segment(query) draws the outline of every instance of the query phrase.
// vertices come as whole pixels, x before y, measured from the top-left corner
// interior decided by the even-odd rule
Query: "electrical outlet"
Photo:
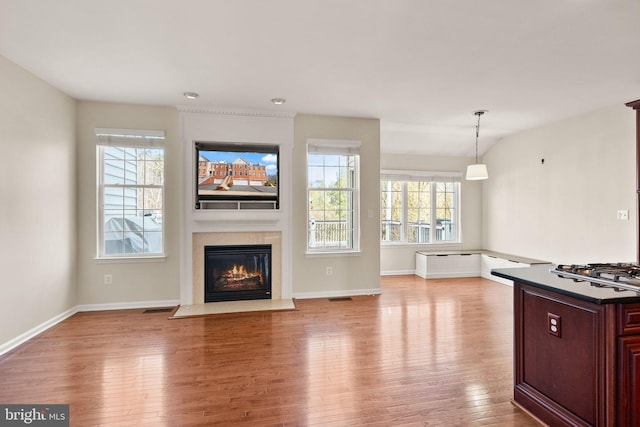
[[[331,267],[326,267],[326,275],[328,276],[332,276],[333,274],[333,268]]]
[[[557,337],[561,337],[561,317],[558,315],[552,313],[548,313],[548,333]]]
[[[629,211],[627,210],[618,210],[617,213],[617,219],[620,220],[628,220],[629,218]]]
[[[111,274],[105,274],[104,277],[104,283],[105,285],[109,285],[113,283],[113,279]]]

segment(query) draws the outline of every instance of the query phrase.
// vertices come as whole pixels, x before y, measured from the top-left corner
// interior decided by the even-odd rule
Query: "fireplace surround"
[[[193,255],[192,262],[192,300],[185,304],[205,304],[205,247],[210,246],[258,245],[267,245],[271,247],[271,299],[282,299],[282,233],[278,231],[251,231],[247,232],[197,232],[192,234],[192,251]]]
[[[244,300],[271,299],[271,245],[218,245],[204,247],[204,282],[204,302],[237,301]]]
[[[181,136],[183,143],[183,166],[185,173],[183,181],[183,209],[184,221],[181,228],[181,269],[180,300],[182,305],[204,305],[204,247],[219,245],[253,245],[266,244],[272,246],[271,300],[291,299],[292,279],[291,263],[292,255],[292,225],[291,221],[293,134],[293,113],[231,110],[185,106],[180,106]],[[194,208],[194,169],[198,164],[194,156],[194,145],[196,141],[218,141],[236,144],[253,144],[279,146],[279,184],[280,198],[279,209],[254,209],[246,210],[212,209],[198,210]]]

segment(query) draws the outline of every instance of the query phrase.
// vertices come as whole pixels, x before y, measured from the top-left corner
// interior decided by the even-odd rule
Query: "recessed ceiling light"
[[[188,99],[195,99],[199,97],[199,94],[194,92],[184,92],[183,95]]]
[[[281,105],[285,103],[287,101],[283,98],[275,98],[271,99],[271,102],[276,105]]]

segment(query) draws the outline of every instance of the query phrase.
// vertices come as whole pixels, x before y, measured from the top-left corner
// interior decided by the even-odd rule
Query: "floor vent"
[[[344,301],[352,301],[352,298],[350,297],[338,297],[334,298],[329,298],[330,303],[331,302]]]
[[[158,308],[156,309],[148,309],[143,312],[143,314],[166,313],[173,312],[174,308]]]

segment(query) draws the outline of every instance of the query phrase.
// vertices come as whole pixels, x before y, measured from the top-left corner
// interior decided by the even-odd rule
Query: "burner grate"
[[[574,264],[570,265],[559,265],[551,271],[561,277],[570,278],[577,282],[590,282],[592,286],[603,287],[609,287],[619,291],[628,290],[640,292],[640,265],[631,263],[595,263],[591,264],[579,265]]]

